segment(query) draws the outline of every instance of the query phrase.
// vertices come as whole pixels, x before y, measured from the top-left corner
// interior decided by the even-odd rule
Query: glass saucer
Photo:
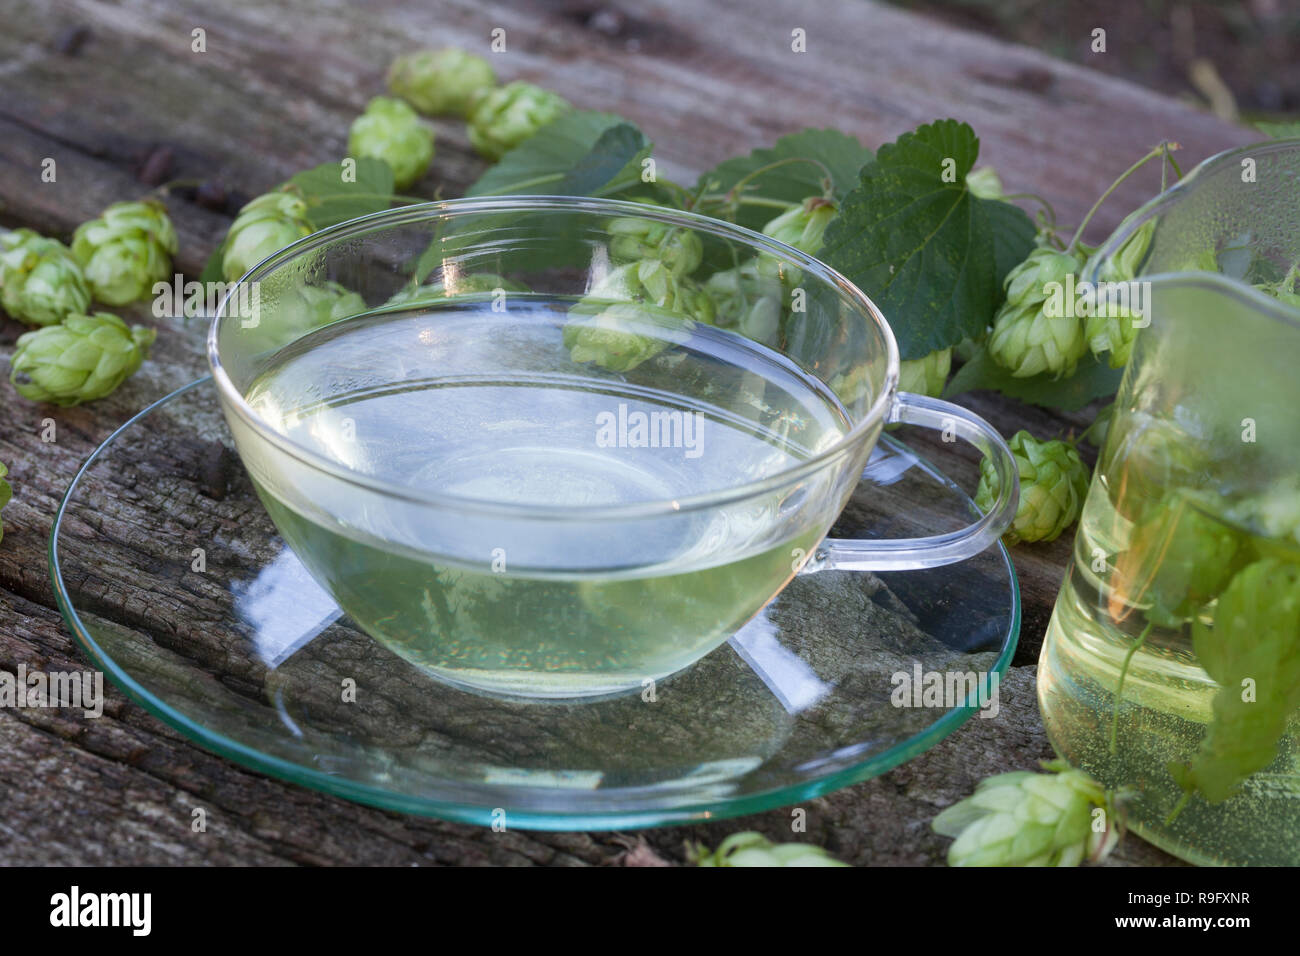
[[[929,570],[888,573],[825,571],[801,575],[730,641],[696,664],[639,694],[578,702],[522,702],[471,694],[440,683],[401,660],[351,624],[278,537],[235,454],[209,378],[192,383],[137,414],[99,447],[74,478],[56,516],[50,540],[51,573],[60,610],[86,653],[130,698],[204,747],[261,772],[362,803],[465,822],[551,830],[624,829],[735,816],[802,801],[879,774],[927,750],[976,712],[979,702],[965,696],[932,706],[894,706],[921,700],[903,684],[928,674],[1005,673],[1019,636],[1020,608],[1014,569],[1002,545],[960,564]],[[831,534],[840,537],[894,537],[957,530],[976,512],[966,495],[897,440],[886,435],[871,457],[861,485]]]

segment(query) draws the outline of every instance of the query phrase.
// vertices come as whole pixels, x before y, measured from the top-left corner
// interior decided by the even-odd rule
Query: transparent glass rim
[[[334,225],[299,240],[258,263],[226,290],[209,327],[206,349],[212,377],[225,406],[279,452],[339,480],[410,503],[477,513],[537,520],[609,520],[639,518],[711,508],[768,493],[814,473],[852,454],[892,410],[898,385],[900,361],[896,340],[887,320],[870,298],[842,274],[796,248],[757,232],[707,216],[626,201],[569,196],[528,196],[456,199],[418,204],[379,212]],[[218,333],[223,320],[231,318],[227,310],[247,283],[259,281],[300,257],[337,240],[369,234],[404,225],[470,215],[539,212],[544,210],[612,217],[632,215],[728,239],[776,257],[838,291],[843,301],[856,309],[878,331],[886,347],[886,375],[879,393],[861,419],[835,444],[799,464],[755,481],[695,495],[610,506],[570,506],[517,504],[422,491],[356,472],[288,439],[265,422],[244,399],[223,366],[218,347]]]
[[[1115,252],[1146,223],[1182,201],[1186,195],[1203,185],[1203,179],[1207,172],[1223,166],[1237,165],[1242,158],[1282,152],[1300,152],[1300,138],[1284,138],[1225,150],[1206,158],[1171,187],[1146,202],[1128,215],[1098,249],[1093,259],[1094,267],[1084,278],[1096,282],[1101,263]],[[1300,308],[1293,307],[1245,283],[1220,273],[1200,271],[1184,272],[1163,272],[1141,277],[1150,281],[1192,283],[1235,296],[1253,308],[1300,330]]]

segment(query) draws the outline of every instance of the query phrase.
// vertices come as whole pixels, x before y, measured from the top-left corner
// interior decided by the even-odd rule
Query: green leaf
[[[287,182],[299,190],[309,205],[308,218],[314,229],[319,230],[338,223],[387,209],[393,200],[394,183],[392,170],[384,161],[364,156],[356,161],[355,181],[343,181],[343,168],[340,162],[329,162],[296,174]]]
[[[615,196],[629,189],[641,194],[654,193],[654,186],[640,182],[641,162],[653,148],[637,127],[615,115],[591,111],[570,111],[547,125],[502,158],[467,191],[469,196],[528,194]],[[482,239],[482,231],[493,228],[510,235],[513,247],[503,260],[487,261],[488,251],[475,256],[475,271],[519,272],[569,266],[582,262],[588,252],[580,236],[565,231],[565,225],[578,222],[553,211],[476,216],[468,227],[454,225],[435,234],[430,245],[414,265],[413,277],[422,282],[447,258],[467,255]]]
[[[612,189],[629,182],[635,187],[640,185],[640,162],[649,156],[652,146],[634,125],[621,123],[604,131],[589,153],[573,166],[557,186],[555,193],[561,195],[605,195]]]
[[[829,170],[835,197],[842,198],[857,184],[860,170],[873,159],[872,153],[854,138],[834,129],[808,129],[780,138],[772,147],[756,149],[746,156],[728,159],[700,177],[697,189],[706,185],[711,192],[727,192],[744,177],[764,167],[783,160],[800,159],[816,160]],[[788,162],[750,180],[753,192],[764,197],[794,203],[812,195],[820,195],[825,174],[820,166],[810,162]],[[780,211],[760,206],[740,206],[736,221],[741,225],[758,230]]]
[[[1035,247],[1036,228],[1032,220],[1019,208],[1005,201],[985,199],[975,199],[976,203],[984,208],[991,227],[998,295],[993,306],[993,315],[1006,299],[1003,281],[1008,273],[1025,259]]]
[[[1279,743],[1300,704],[1300,570],[1293,564],[1268,557],[1239,571],[1218,599],[1211,627],[1198,617],[1192,624],[1193,646],[1200,662],[1219,686],[1212,703],[1213,719],[1197,754],[1189,765],[1171,765],[1170,771],[1186,791],[1199,793],[1214,804],[1231,796],[1248,776],[1266,768],[1276,758]]]
[[[1117,389],[1124,370],[1113,369],[1089,355],[1082,358],[1073,376],[1054,380],[1049,372],[1027,378],[1016,378],[992,359],[983,347],[955,374],[944,392],[946,398],[977,389],[993,390],[1031,404],[1071,411],[1081,408],[1097,398],[1113,394]]]
[[[466,196],[482,196],[518,194],[593,195],[613,183],[630,164],[636,164],[650,152],[650,144],[636,127],[617,115],[602,112],[573,110],[564,114],[509,152],[468,189]]]
[[[1258,129],[1267,136],[1274,139],[1293,138],[1300,138],[1300,121],[1272,122],[1259,121],[1255,124]]]
[[[979,142],[970,126],[954,120],[939,120],[880,148],[875,161],[862,169],[859,184],[843,201],[839,215],[828,226],[820,257],[866,291],[889,319],[905,361],[983,334],[1003,297],[1002,280],[1008,270],[1032,250],[1033,225],[1021,210],[1003,201],[976,199],[966,187],[965,176],[978,158]]]
[[[224,282],[222,263],[227,243],[224,237],[208,258],[197,280],[206,286],[210,283]]]

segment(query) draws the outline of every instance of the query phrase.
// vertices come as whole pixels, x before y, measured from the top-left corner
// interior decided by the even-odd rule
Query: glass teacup
[[[209,331],[209,359],[238,452],[275,524],[305,566],[366,632],[428,674],[466,688],[525,697],[583,697],[637,689],[686,667],[724,642],[801,571],[823,568],[893,570],[939,566],[976,554],[997,539],[1015,512],[1018,476],[1006,445],[983,419],[946,402],[897,391],[899,355],[890,327],[870,300],[841,275],[789,246],[719,220],[633,203],[561,197],[506,197],[433,203],[376,214],[323,230],[259,264],[228,293]],[[1003,493],[988,514],[962,530],[911,540],[823,540],[853,490],[883,426],[894,421],[925,425],[971,442],[995,461]],[[610,232],[615,220],[641,219],[640,228]]]

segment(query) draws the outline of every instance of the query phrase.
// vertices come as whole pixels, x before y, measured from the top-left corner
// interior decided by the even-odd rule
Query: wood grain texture
[[[143,195],[160,178],[222,183],[225,207],[203,208],[180,189],[167,200],[182,241],[178,269],[196,274],[241,202],[302,169],[342,155],[350,120],[381,87],[391,56],[419,46],[451,44],[486,53],[491,28],[507,30],[507,52],[493,59],[502,78],[540,81],[580,106],[622,112],[654,138],[662,172],[687,181],[717,161],[808,126],[836,125],[874,147],[927,120],[952,115],[971,122],[1009,187],[1047,196],[1064,222],[1076,222],[1106,183],[1147,145],[1167,136],[1184,144],[1183,165],[1252,139],[1251,133],[1107,76],[1107,58],[1127,56],[1122,36],[1087,70],[860,0],[819,3],[662,0],[649,5],[584,2],[412,4],[293,0],[215,5],[165,0],[52,0],[39,6],[0,0],[0,221],[64,236],[111,201]],[[0,711],[0,857],[40,863],[446,864],[575,865],[681,859],[684,839],[712,842],[745,827],[790,840],[788,810],[702,827],[619,835],[500,833],[371,810],[262,777],[203,751],[113,692],[103,718],[89,721],[65,711]],[[162,327],[152,360],[115,395],[85,408],[55,409],[22,401],[4,384],[7,414],[0,424],[0,453],[15,489],[0,550],[0,668],[72,669],[85,665],[55,611],[44,547],[57,502],[86,454],[134,410],[201,374],[203,328],[174,319],[154,320],[141,309],[138,318]],[[926,755],[878,779],[808,803],[808,839],[859,865],[940,863],[946,842],[930,833],[927,820],[989,773],[1028,765],[1050,754],[1033,699],[1033,664],[1070,546],[1062,541],[1014,550],[1025,601],[1022,644],[998,720],[974,720]],[[482,170],[459,122],[438,120],[436,161],[417,191],[457,196]],[[1086,425],[1088,414],[1061,416],[976,392],[962,400],[1008,434],[1022,427],[1047,436]],[[915,432],[903,435],[968,489],[975,487],[976,460]],[[1101,236],[1156,186],[1139,176],[1102,210],[1091,233]],[[1116,862],[1150,863],[1169,859],[1133,839]],[[58,52],[57,37],[77,25],[90,32],[76,53]],[[40,182],[40,162],[50,156],[59,164],[56,183]],[[208,810],[208,833],[190,832],[191,811]],[[808,53],[791,53],[790,33],[807,30]],[[207,53],[191,53],[191,30],[206,30]],[[22,328],[6,320],[0,344],[8,349]],[[55,420],[57,440],[41,440],[46,418]]]

